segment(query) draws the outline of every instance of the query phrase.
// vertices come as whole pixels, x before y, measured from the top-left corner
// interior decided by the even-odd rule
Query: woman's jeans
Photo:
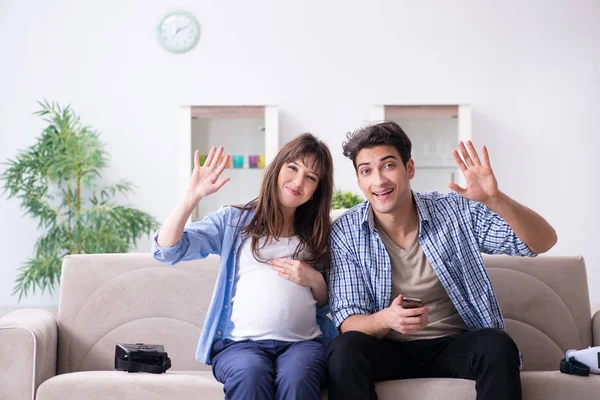
[[[213,374],[218,381],[224,384],[225,399],[264,400],[281,400],[286,399],[321,400],[321,388],[326,384],[327,366],[327,339],[319,338],[310,341],[290,342],[271,340],[254,340],[234,341],[227,339],[218,340],[213,344],[211,352]]]

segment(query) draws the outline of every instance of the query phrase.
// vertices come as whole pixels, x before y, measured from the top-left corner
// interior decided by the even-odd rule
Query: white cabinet
[[[469,105],[377,105],[372,108],[370,118],[371,122],[378,122],[384,120],[391,120],[398,123],[411,140],[412,144],[412,157],[415,163],[416,172],[410,186],[417,191],[439,191],[444,193],[449,192],[448,183],[455,182],[464,187],[464,177],[458,168],[452,157],[452,150],[457,148],[458,141],[471,140],[471,109]]]
[[[195,150],[199,150],[201,164],[213,146],[224,146],[224,153],[231,155],[229,164],[221,176],[232,178],[218,192],[207,197],[201,201],[192,215],[192,221],[197,220],[225,205],[244,204],[258,196],[265,166],[272,161],[279,149],[278,114],[276,106],[186,106],[181,109],[182,141],[186,146],[182,150],[182,164],[180,169],[182,190],[184,190],[193,167],[193,158]]]

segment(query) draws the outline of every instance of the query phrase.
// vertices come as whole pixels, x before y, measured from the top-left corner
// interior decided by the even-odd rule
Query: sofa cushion
[[[441,399],[464,400],[475,400],[476,396],[475,385],[474,381],[461,379],[441,378],[425,378],[421,379],[414,379],[387,381],[381,382],[376,385],[379,400],[420,400]]]
[[[169,371],[163,374],[137,373],[129,373],[121,371],[90,371],[64,374],[56,376],[44,382],[38,389],[36,400],[99,400],[114,399],[125,400],[129,399],[134,400],[142,399],[149,400],[167,399],[190,400],[203,399],[207,400],[216,399],[223,400],[223,392],[222,385],[214,379],[212,372],[204,371]]]
[[[586,276],[586,266],[582,257],[539,256],[535,258],[484,255],[484,261],[506,323],[506,328],[523,354],[525,371],[548,371],[557,370],[559,361],[568,349],[581,349],[592,345],[591,328],[591,314]]]
[[[558,371],[532,371],[521,373],[522,391],[524,400],[533,399],[542,399],[546,400],[561,399],[591,399],[598,398],[600,390],[600,375],[591,375],[587,377],[575,376],[562,373]]]
[[[59,339],[58,373],[100,370],[109,370],[113,369],[115,344],[141,342],[164,345],[171,359],[173,371],[210,370],[205,365],[196,361],[194,355],[198,340],[211,297],[219,265],[219,258],[215,256],[171,266],[164,265],[154,260],[150,254],[99,254],[68,256],[64,258],[58,319]]]
[[[211,372],[187,371],[168,372],[164,374],[130,373],[119,371],[89,371],[59,375],[44,382],[38,389],[36,400],[103,400],[107,399],[132,400],[144,399],[149,400],[198,400],[222,400],[224,396],[222,385],[215,380]],[[380,400],[409,400],[450,398],[454,400],[475,400],[475,386],[473,380],[449,379],[414,379],[379,382],[376,387]],[[325,392],[322,399],[328,399]]]
[[[600,375],[592,375],[588,377],[581,377],[564,374],[557,371],[533,371],[521,373],[523,400],[542,399],[546,400],[579,399],[587,399],[598,398],[598,392],[600,388]],[[443,378],[428,378],[426,379],[418,379],[398,380],[381,382],[376,385],[379,400],[418,400],[441,399],[464,400],[476,400],[475,382],[470,380]]]
[[[214,379],[211,372],[189,371],[168,372],[164,374],[130,373],[118,371],[91,371],[59,375],[44,382],[38,389],[36,400],[73,400],[77,399],[100,400],[111,399],[128,400],[141,399],[156,400],[161,399],[195,400],[200,398],[206,400],[223,399],[222,385]],[[415,379],[380,382],[376,386],[380,400],[422,400],[434,399],[475,400],[475,381],[459,379],[437,379]],[[522,372],[523,400],[534,399],[558,399],[575,398],[584,399],[595,398],[600,386],[600,376],[580,377],[563,374],[557,371],[546,371],[542,372]],[[325,393],[322,399],[328,399]]]

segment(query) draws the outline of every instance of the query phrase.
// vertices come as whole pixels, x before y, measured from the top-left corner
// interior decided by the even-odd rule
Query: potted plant
[[[332,202],[332,207],[331,216],[333,221],[344,213],[344,212],[358,204],[362,203],[364,200],[360,195],[353,193],[349,191],[336,190],[333,195]]]
[[[140,237],[151,234],[158,226],[157,221],[150,215],[134,208],[118,204],[114,198],[117,194],[127,195],[133,191],[133,185],[124,179],[115,184],[99,188],[97,182],[108,161],[108,154],[103,150],[104,144],[100,141],[98,132],[80,122],[79,118],[70,107],[62,108],[56,103],[37,102],[42,109],[34,114],[43,118],[48,124],[34,144],[6,163],[7,167],[0,177],[9,199],[14,197],[19,199],[24,213],[38,220],[38,227],[45,231],[35,244],[35,256],[26,260],[20,268],[13,294],[19,295],[19,301],[30,292],[35,292],[36,288],[52,291],[59,282],[63,257],[70,254],[127,252]]]

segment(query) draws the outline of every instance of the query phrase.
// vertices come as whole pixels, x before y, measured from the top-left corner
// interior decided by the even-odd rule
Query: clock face
[[[182,53],[188,51],[194,47],[198,41],[200,33],[200,27],[198,22],[194,16],[189,13],[182,11],[178,11],[167,14],[159,23],[157,29],[158,42],[168,51],[176,53]]]

